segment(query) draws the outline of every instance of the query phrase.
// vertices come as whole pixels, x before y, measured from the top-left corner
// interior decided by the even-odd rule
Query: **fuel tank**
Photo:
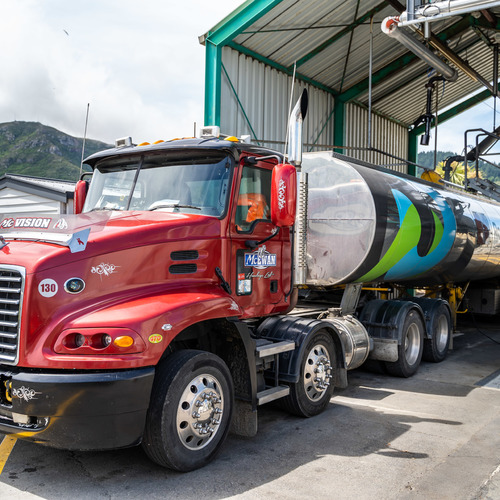
[[[500,276],[500,204],[483,197],[444,187],[330,152],[304,153],[302,171],[307,174],[308,182],[306,215],[298,214],[298,227],[303,227],[303,238],[297,237],[297,263],[296,284],[323,286],[355,282],[386,282],[421,285],[478,280]]]

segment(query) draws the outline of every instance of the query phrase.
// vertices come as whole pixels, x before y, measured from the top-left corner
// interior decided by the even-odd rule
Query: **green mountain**
[[[0,177],[5,174],[19,174],[47,178],[76,181],[79,177],[81,156],[83,139],[73,137],[54,128],[35,122],[16,121],[0,124]],[[500,183],[500,168],[484,162],[480,162],[481,177]],[[113,147],[103,142],[87,139],[85,145],[85,156],[89,156],[95,152]],[[420,152],[418,156],[417,164],[430,168],[434,165],[434,152]],[[448,157],[456,154],[451,152],[438,151],[436,155],[437,164],[443,161]]]
[[[15,121],[0,124],[0,176],[7,174],[18,174],[48,178],[76,181],[79,176],[83,139],[73,137],[57,130],[57,129],[34,122]],[[95,152],[112,147],[104,142],[87,139],[85,143],[85,157]]]
[[[432,168],[434,167],[434,151],[426,151],[418,153],[418,158],[417,163],[423,167]],[[448,157],[453,156],[457,154],[449,151],[436,151],[436,165],[443,161],[445,161]]]

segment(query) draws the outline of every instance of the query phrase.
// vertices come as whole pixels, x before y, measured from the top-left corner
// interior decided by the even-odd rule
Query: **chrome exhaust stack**
[[[303,121],[306,115],[308,106],[308,94],[306,89],[304,89],[289,118],[288,127],[288,137],[287,143],[288,145],[286,154],[289,163],[297,167],[301,165],[302,159],[302,129]]]

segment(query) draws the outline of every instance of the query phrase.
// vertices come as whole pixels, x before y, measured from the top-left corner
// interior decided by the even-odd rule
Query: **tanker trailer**
[[[308,178],[307,229],[300,239],[297,252],[301,266],[297,283],[310,286],[325,286],[349,283],[397,283],[409,286],[428,286],[488,279],[500,276],[500,204],[489,199],[441,186],[333,153],[320,152],[304,154],[302,169]]]
[[[299,305],[292,315],[313,317],[330,325],[340,339],[347,369],[356,368],[370,358],[393,375],[407,377],[415,373],[422,359],[438,363],[444,359],[450,346],[457,305],[471,280],[484,280],[500,276],[500,204],[466,192],[445,187],[330,152],[304,153],[298,184],[298,208],[295,232],[295,265],[294,282],[299,290]],[[268,337],[291,339],[287,335],[278,333],[283,328],[291,331],[293,320],[288,317],[281,320],[274,318],[265,321]],[[388,301],[389,290],[401,292]],[[335,290],[343,289],[342,295],[335,300]],[[415,290],[425,291],[425,296],[415,296]],[[325,309],[324,303],[337,306]]]

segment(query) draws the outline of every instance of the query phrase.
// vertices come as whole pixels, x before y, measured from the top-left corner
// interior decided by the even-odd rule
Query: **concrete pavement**
[[[345,499],[407,499],[500,500],[500,327],[491,321],[461,325],[455,340],[455,348],[441,364],[423,363],[415,376],[409,379],[400,379],[360,370],[349,373],[350,387],[336,392],[327,411],[311,419],[303,419],[288,415],[277,408],[262,408],[259,414],[259,434],[251,439],[230,436],[219,458],[203,469],[186,474],[179,474],[160,468],[147,459],[140,448],[100,453],[66,452],[17,441],[0,476],[0,498],[15,500],[40,498],[51,499],[215,499],[223,498],[281,500],[304,498]]]

